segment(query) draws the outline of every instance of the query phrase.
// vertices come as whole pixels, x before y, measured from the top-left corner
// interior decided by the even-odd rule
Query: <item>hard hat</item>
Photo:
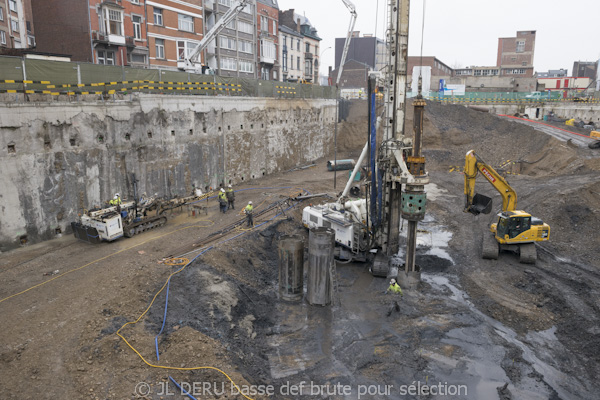
[[[115,193],[115,198],[118,197],[120,197],[120,194],[119,193]]]
[[[252,201],[249,201],[248,204],[251,205],[252,205]]]
[[[230,184],[229,183],[228,188],[232,188],[232,185]]]
[[[222,187],[221,190],[220,188],[221,192],[225,192],[225,191]]]
[[[390,282],[390,284],[395,284],[396,282],[396,280],[392,278]]]
[[[119,197],[116,193],[114,197],[115,200],[119,198],[117,197]]]

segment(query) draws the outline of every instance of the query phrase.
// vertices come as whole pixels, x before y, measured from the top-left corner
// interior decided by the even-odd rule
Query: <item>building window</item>
[[[276,22],[274,19],[272,22],[273,27],[272,25],[273,30],[272,28],[273,35],[276,35],[277,33],[277,27]]]
[[[139,4],[139,0],[132,0],[130,1],[134,4]]]
[[[251,5],[250,3],[246,5],[242,11],[249,14],[253,14],[253,12],[252,3]]]
[[[18,32],[19,30],[19,24],[17,20],[15,20],[11,19],[11,27],[14,32]]]
[[[305,49],[308,54],[310,51],[310,43],[306,43],[305,45]]]
[[[155,39],[155,43],[156,57],[158,59],[165,59],[165,43],[164,39]]]
[[[0,44],[5,45],[7,44],[6,37],[6,32],[4,31],[0,31]]]
[[[35,47],[35,37],[31,36],[28,36],[27,38],[28,46],[31,47]]]
[[[178,15],[178,24],[179,30],[190,32],[194,32],[194,24],[193,17],[187,15],[179,14]]]
[[[221,69],[225,70],[236,71],[237,71],[237,62],[235,59],[229,58],[221,58]]]
[[[261,32],[267,32],[268,34],[268,19],[266,16],[262,16],[260,17],[261,27]]]
[[[16,0],[9,0],[9,7],[10,11],[17,12],[17,7]]]
[[[198,44],[199,43],[188,41],[183,41],[177,41],[178,53],[178,60],[182,60],[186,58],[187,56],[188,60],[192,53],[196,48]]]
[[[273,79],[276,80],[278,79],[277,71],[275,71],[277,70],[273,71]]]
[[[154,8],[153,10],[154,20],[154,24],[160,26],[164,25],[163,24],[163,10],[158,8]]]
[[[253,54],[253,43],[248,41],[240,40],[238,42],[238,49],[241,53],[242,52],[250,54]]]
[[[224,49],[235,50],[236,50],[236,41],[235,39],[220,35],[220,48]]]
[[[297,57],[297,68],[295,69],[300,70],[300,57]]]
[[[4,14],[3,9],[4,8],[0,7],[0,21],[4,21]]]
[[[222,5],[224,5],[228,7],[231,7],[232,3],[233,0],[219,0],[218,3]]]
[[[254,30],[253,25],[242,21],[238,21],[238,30],[241,32],[249,34],[253,34]]]
[[[309,60],[305,60],[305,74],[307,78],[310,78],[312,76],[313,72],[313,66],[311,61]]]
[[[300,39],[298,39],[297,42],[297,51],[300,51]]]
[[[518,41],[517,44],[516,48],[516,52],[520,53],[525,51],[525,41]]]
[[[287,52],[287,36],[283,36],[283,51],[286,52]]]
[[[234,19],[230,21],[226,26],[226,28],[234,30],[236,29],[236,20]]]
[[[112,51],[98,50],[97,53],[98,60],[98,64],[109,65],[115,65],[115,53]]]
[[[141,40],[142,38],[142,32],[141,30],[142,16],[132,15],[133,30],[134,34],[134,38],[137,40]]]
[[[282,58],[282,68],[284,72],[287,72],[288,68],[287,59],[287,54],[284,54]]]
[[[141,64],[146,64],[146,55],[144,54],[131,54],[131,61],[132,63]]]
[[[263,67],[261,69],[261,79],[264,80],[269,80],[269,70],[267,68]]]
[[[254,63],[252,62],[241,60],[240,59],[239,66],[239,71],[242,72],[249,73],[253,73],[254,71]]]
[[[122,16],[123,16],[122,12],[118,10],[107,9],[108,19],[107,33],[119,36],[123,36],[122,20],[123,20]]]
[[[260,45],[261,43],[261,57],[270,58],[270,59],[274,59],[276,58],[275,53],[276,51],[274,42],[266,40],[261,40]]]

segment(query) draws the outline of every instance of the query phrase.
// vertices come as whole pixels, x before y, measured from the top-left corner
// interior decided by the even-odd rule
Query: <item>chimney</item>
[[[296,29],[297,27],[297,32],[300,33],[301,31],[301,21],[299,17],[297,20]]]

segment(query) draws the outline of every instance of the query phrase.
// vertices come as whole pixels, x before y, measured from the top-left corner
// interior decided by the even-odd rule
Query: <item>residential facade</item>
[[[318,35],[317,30],[306,17],[295,13],[293,8],[289,10],[280,11],[279,16],[279,23],[301,34],[303,38],[301,45],[302,58],[294,60],[298,63],[294,66],[303,69],[301,81],[308,83],[318,83],[319,79],[319,69],[320,41],[322,40]]]
[[[279,80],[280,71],[279,50],[279,39],[278,34],[279,28],[279,8],[277,0],[256,0],[257,32],[258,43],[257,41],[258,74],[259,78],[265,80]]]
[[[205,50],[205,63],[218,75],[236,77],[257,78],[257,47],[256,8],[256,1],[252,1],[220,33],[213,42],[209,44]],[[205,29],[207,33],[215,24],[230,8],[236,4],[236,0],[205,0],[204,7],[204,13],[206,24]]]
[[[297,31],[284,25],[280,24],[279,29],[280,57],[279,57],[281,68],[280,80],[287,82],[296,82],[304,80],[304,74],[303,70],[304,62],[304,37]]]
[[[150,66],[175,70],[185,68],[184,58],[190,55],[196,48],[203,36],[204,28],[204,21],[202,0],[146,0],[147,10],[147,41],[149,49]],[[196,68],[199,69],[202,61],[200,56]]]
[[[67,2],[63,0],[31,0],[34,24],[37,32],[37,51],[71,55],[72,60],[108,65],[126,65],[140,67],[162,68],[176,70],[182,63],[184,53],[189,53],[202,38],[204,29],[202,0],[92,0]]]
[[[499,76],[522,77],[532,78],[534,74],[534,68],[533,64],[535,49],[536,31],[518,31],[516,37],[504,38],[499,38],[497,57],[497,62],[496,66],[500,68]]]
[[[31,0],[0,0],[0,48],[15,49],[26,49],[35,48],[35,36],[33,20],[31,8]]]

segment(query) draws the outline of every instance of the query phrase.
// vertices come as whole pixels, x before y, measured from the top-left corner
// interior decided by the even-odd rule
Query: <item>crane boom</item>
[[[351,40],[352,35],[357,17],[357,13],[354,4],[348,0],[341,0],[344,4],[349,10],[351,14],[351,19],[349,24],[349,28],[347,33],[347,37],[345,41],[344,47],[336,81],[336,87],[339,87],[339,84],[343,70]]]
[[[485,196],[479,194],[475,194],[475,186],[477,174],[481,173],[487,180],[500,194],[503,200],[502,211],[515,211],[517,206],[517,195],[515,191],[503,177],[493,168],[476,155],[473,149],[466,154],[465,160],[464,181],[464,192],[466,197],[465,212],[469,212],[477,215],[481,213],[489,213],[491,210],[491,199]]]
[[[206,35],[202,39],[192,53],[184,58],[186,69],[195,69],[194,65],[202,51],[206,48],[211,41],[214,40],[221,31],[230,22],[246,7],[250,0],[238,0],[237,4],[229,8],[229,10],[220,18]]]

